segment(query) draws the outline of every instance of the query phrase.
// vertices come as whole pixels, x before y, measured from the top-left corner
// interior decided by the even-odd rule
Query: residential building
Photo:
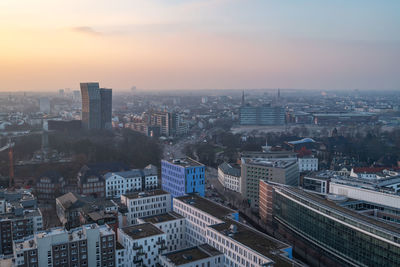
[[[151,216],[138,219],[138,224],[145,223],[151,223],[158,228],[163,231],[166,235],[166,242],[165,244],[168,249],[164,252],[169,252],[179,250],[187,247],[186,240],[186,222],[185,217],[176,213],[172,211],[167,213],[156,215]]]
[[[224,267],[224,254],[218,250],[211,246],[207,244],[203,244],[201,245],[184,249],[164,254],[159,256],[160,262],[160,266],[165,267],[197,267],[201,266],[208,267]]]
[[[111,172],[115,172],[128,171],[130,168],[125,164],[117,162],[111,162],[107,163],[101,163],[87,164],[83,166],[79,172],[77,177],[78,181],[78,187],[80,194],[93,196],[98,197],[105,197],[105,187],[104,174]]]
[[[278,106],[274,106],[268,105],[270,106],[256,106],[258,107],[250,106],[244,106],[240,107],[239,114],[240,125],[285,125],[285,108]]]
[[[149,166],[143,169],[133,169],[128,171],[120,172],[112,172],[104,174],[105,184],[105,196],[109,198],[119,198],[121,195],[137,191],[156,189],[158,185],[158,181],[157,168],[154,166]]]
[[[68,231],[63,228],[53,228],[48,230],[35,233],[35,235],[20,242],[14,242],[14,252],[15,266],[22,267],[38,267],[47,266],[51,267],[62,266],[74,267],[75,266],[86,266],[90,267],[105,266],[115,266],[115,249],[116,239],[114,231],[106,225],[100,226],[93,224],[89,224],[81,227],[72,229]]]
[[[74,228],[84,224],[95,223],[100,225],[107,224],[115,230],[119,226],[118,217],[118,205],[112,201],[108,200],[104,200],[81,196],[70,192],[60,197],[56,198],[56,209],[57,215],[61,223],[68,229]]]
[[[207,199],[191,193],[190,195],[174,198],[174,211],[186,218],[187,240],[191,246],[200,245],[206,243],[216,249],[224,253],[225,262],[225,266],[275,266],[297,266],[297,264],[291,260],[292,256],[292,248],[288,245],[262,233],[248,226],[238,222],[239,218],[238,212],[225,207]]]
[[[157,263],[159,263],[159,255],[166,251],[167,247],[165,246],[166,234],[161,230],[152,224],[150,223],[145,223],[143,224],[139,224],[118,229],[118,241],[125,249],[125,257],[126,267],[152,266],[156,266]]]
[[[127,265],[126,259],[125,258],[126,254],[126,250],[124,246],[119,242],[117,240],[116,245],[116,252],[115,254],[116,262],[115,266],[118,267],[126,267]]]
[[[222,223],[225,217],[231,217],[237,220],[239,219],[239,213],[236,211],[223,206],[207,199],[199,196],[196,194],[191,194],[180,197],[173,198],[173,210],[187,219],[186,224],[186,238],[188,245],[193,246],[199,245],[207,242],[207,226]]]
[[[223,187],[236,192],[241,192],[241,172],[240,165],[229,163],[224,162],[218,166],[218,179],[221,184]]]
[[[266,180],[277,183],[295,186],[299,186],[299,169],[297,160],[291,159],[279,159],[257,158],[249,158],[241,157],[241,193],[243,197],[247,198],[252,208],[258,208],[259,188],[259,180]]]
[[[37,198],[41,200],[53,200],[57,197],[63,193],[64,186],[66,185],[66,181],[65,180],[61,175],[61,174],[55,171],[47,171],[40,176],[36,184],[35,191]]]
[[[367,210],[382,208],[372,203],[363,203],[349,199],[343,196],[331,195],[324,196],[307,192],[298,188],[269,183],[265,181],[261,181],[268,189],[266,194],[260,193],[260,206],[265,206],[270,208],[260,210],[260,216],[267,226],[273,227],[280,235],[290,242],[296,242],[295,251],[304,258],[315,264],[330,266],[398,266],[400,262],[400,231],[398,225],[391,222],[386,222]],[[391,209],[399,214],[400,210]],[[315,255],[320,255],[316,259]]]
[[[170,193],[174,197],[182,196],[188,193],[197,193],[204,197],[205,193],[205,166],[202,164],[190,158],[184,158],[180,159],[175,159],[170,161],[162,160],[161,165],[162,189]]]
[[[121,196],[121,203],[126,206],[128,211],[126,221],[128,225],[132,225],[137,223],[137,219],[144,217],[166,213],[171,211],[171,194],[165,191],[158,189],[155,190],[142,192],[131,193]]]
[[[23,193],[20,199],[15,199],[6,197],[1,199],[2,206],[1,208],[3,212],[0,215],[0,255],[9,255],[13,253],[13,242],[35,234],[33,233],[43,229],[43,224],[42,215],[36,204],[36,200],[30,193]],[[15,196],[21,195],[18,192]],[[8,196],[12,196],[9,193]]]
[[[85,129],[110,129],[111,127],[112,98],[112,89],[107,89],[99,88],[99,83],[80,83],[82,99],[82,122]]]

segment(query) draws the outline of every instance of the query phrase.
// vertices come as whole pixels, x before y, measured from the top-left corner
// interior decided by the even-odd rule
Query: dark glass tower
[[[99,83],[80,83],[82,99],[82,121],[84,129],[111,129],[111,120],[112,98],[112,89],[99,89]]]

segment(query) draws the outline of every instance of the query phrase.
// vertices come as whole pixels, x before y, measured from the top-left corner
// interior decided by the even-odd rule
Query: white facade
[[[127,207],[128,211],[126,221],[126,225],[133,225],[137,223],[137,219],[139,218],[166,213],[171,211],[171,195],[163,190],[153,190],[155,191],[150,191],[121,196],[121,203]]]
[[[186,230],[186,219],[178,214],[173,212],[165,214],[159,215],[138,219],[138,223],[144,223],[148,222],[152,224],[161,230],[166,234],[166,242],[165,244],[168,249],[164,252],[169,252],[179,250],[187,247],[185,234]]]
[[[225,234],[211,227],[208,227],[207,232],[207,243],[213,247],[224,253],[225,257],[225,266],[269,266],[274,265],[274,260],[264,255],[249,247],[248,244],[244,244],[235,239],[235,232],[229,232],[229,234]],[[267,239],[273,239],[270,237],[268,237],[264,234],[255,230],[246,227],[246,232],[250,235],[264,236]],[[279,243],[278,239],[271,241]],[[284,251],[281,250],[280,253],[284,255]],[[241,223],[235,222],[239,225]],[[260,243],[259,246],[263,246]],[[268,252],[267,248],[265,252]]]
[[[109,198],[117,198],[124,194],[145,190],[153,189],[157,188],[158,184],[158,178],[157,173],[149,170],[143,169],[145,170],[133,170],[124,172],[108,173],[104,175],[105,181],[105,196]]]
[[[317,171],[318,169],[318,158],[312,157],[301,157],[303,158],[298,158],[299,171],[301,172],[306,171]]]
[[[155,264],[159,262],[159,255],[166,249],[164,245],[166,238],[166,234],[148,222],[144,224],[140,224],[133,226],[118,229],[118,241],[124,246],[125,250],[125,259],[126,267],[147,266],[155,266]]]
[[[115,266],[118,267],[127,267],[127,263],[125,259],[126,251],[126,249],[118,242],[117,242],[115,254]]]
[[[350,198],[366,201],[383,205],[400,209],[400,196],[395,194],[390,194],[362,188],[333,182],[330,182],[329,187],[329,193],[334,194],[348,196],[346,197]]]
[[[226,188],[233,191],[241,193],[241,178],[240,174],[239,176],[232,175],[228,173],[224,173],[224,171],[220,168],[218,168],[218,179],[221,184],[222,185]]]
[[[194,246],[206,243],[207,241],[206,234],[207,226],[216,224],[224,222],[221,219],[206,212],[201,209],[194,206],[191,200],[186,201],[182,200],[186,197],[179,198],[173,198],[173,208],[175,212],[181,215],[186,218],[186,239],[189,245]],[[212,205],[220,206],[216,203],[214,203],[205,199],[198,197],[199,198],[193,201],[199,201],[199,199],[206,202],[205,204],[211,204],[208,206],[212,209]],[[214,212],[219,212],[216,208]],[[234,213],[233,209],[231,213]],[[225,214],[219,214],[222,216]]]

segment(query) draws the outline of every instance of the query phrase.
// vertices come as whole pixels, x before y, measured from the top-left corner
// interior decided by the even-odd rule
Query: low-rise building
[[[197,267],[201,266],[214,267],[224,267],[224,254],[218,250],[211,246],[207,244],[203,244],[201,245],[184,249],[164,254],[160,256],[160,265],[163,267]]]
[[[298,160],[299,170],[300,172],[313,171],[317,171],[318,169],[318,158],[313,156],[314,155],[310,155],[308,156],[304,156],[300,157],[299,155]]]
[[[108,198],[119,198],[121,195],[131,193],[137,191],[156,189],[158,185],[158,180],[157,169],[150,166],[143,169],[133,169],[128,171],[118,172],[112,172],[104,174],[105,184],[105,196]]]
[[[168,192],[158,189],[150,191],[139,192],[123,195],[121,197],[121,203],[126,206],[128,211],[126,221],[128,225],[132,225],[137,223],[137,219],[139,218],[166,213],[171,211],[171,196]]]
[[[166,239],[166,234],[161,230],[152,224],[150,223],[145,223],[143,224],[139,224],[118,229],[118,241],[125,249],[125,257],[126,267],[149,266],[155,266],[159,261],[159,255],[168,249],[165,245]]]
[[[240,166],[236,164],[231,164],[225,162],[218,166],[218,179],[219,181],[223,187],[236,192],[241,192],[241,173]]]

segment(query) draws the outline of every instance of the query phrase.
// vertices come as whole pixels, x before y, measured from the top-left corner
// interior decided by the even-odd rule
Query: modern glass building
[[[205,166],[202,164],[190,158],[186,158],[182,159],[177,159],[170,161],[162,160],[161,165],[162,189],[170,193],[171,193],[172,197],[177,197],[182,196],[189,193],[197,193],[201,196],[205,197]]]
[[[285,111],[283,107],[275,106],[260,106],[256,107],[250,106],[242,106],[240,109],[239,120],[240,118],[240,125],[285,125]]]
[[[379,219],[364,215],[335,203],[338,199],[333,198],[330,200],[324,197],[306,192],[300,189],[280,186],[273,186],[272,194],[270,189],[267,194],[263,194],[265,199],[261,202],[266,202],[266,208],[263,212],[269,213],[272,212],[272,217],[267,214],[259,215],[265,218],[273,218],[274,222],[281,225],[293,232],[305,242],[324,251],[340,265],[345,266],[400,266],[400,225],[387,223]],[[268,209],[269,205],[272,200],[272,209]]]
[[[111,127],[112,98],[112,89],[107,89],[99,88],[99,83],[80,83],[82,99],[82,121],[84,129],[110,129]]]

